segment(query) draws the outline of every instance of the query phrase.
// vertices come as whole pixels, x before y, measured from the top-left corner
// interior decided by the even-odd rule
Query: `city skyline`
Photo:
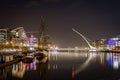
[[[9,28],[24,27],[26,31],[36,31],[39,29],[40,25],[41,16],[43,16],[45,20],[46,25],[48,32],[48,34],[53,42],[57,45],[61,47],[66,47],[73,46],[71,47],[77,46],[81,46],[85,44],[86,46],[86,44],[82,38],[72,31],[72,28],[75,28],[84,35],[92,40],[94,40],[104,38],[109,38],[114,37],[119,34],[120,24],[119,22],[120,18],[119,14],[120,12],[120,6],[119,4],[120,2],[116,0],[116,1],[110,0],[112,1],[103,0],[97,1],[93,0],[91,1],[85,0],[87,1],[79,0],[28,0],[24,1],[12,0],[11,1],[7,0],[1,0],[0,3],[0,12],[1,10],[0,17],[0,26],[1,28],[4,27],[4,26]]]

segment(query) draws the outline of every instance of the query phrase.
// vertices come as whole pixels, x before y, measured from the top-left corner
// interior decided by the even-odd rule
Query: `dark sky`
[[[120,30],[120,1],[118,0],[0,0],[0,27],[6,26],[5,27],[13,28],[22,26],[24,27],[26,31],[36,31],[38,30],[40,26],[40,20],[42,15],[45,19],[46,27],[48,30],[48,34],[53,42],[60,47],[70,47],[81,46],[85,44],[86,44],[81,38],[81,37],[71,30],[74,28],[76,29],[87,37],[93,41],[93,40],[97,40],[103,38],[108,38],[113,37],[119,34]]]

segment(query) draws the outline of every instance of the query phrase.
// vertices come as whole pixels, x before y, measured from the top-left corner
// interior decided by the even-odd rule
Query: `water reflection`
[[[23,77],[25,73],[25,71],[32,70],[36,70],[36,60],[34,60],[34,62],[29,64],[27,63],[23,63],[22,61],[16,64],[13,64],[12,73],[12,74],[14,77],[23,78]]]
[[[88,57],[84,63],[78,68],[75,70],[75,75],[79,73],[83,70],[88,66],[89,66],[89,64],[91,60],[91,58],[92,60],[94,56],[95,58],[96,54],[92,53],[89,53]]]
[[[109,66],[114,67],[112,68],[116,70],[117,69],[119,69],[120,65],[120,54],[118,53],[109,53],[108,55],[107,53],[106,59]]]
[[[44,77],[46,73],[47,69],[47,63],[37,63],[37,60],[36,57],[33,63],[23,63],[22,61],[18,63],[13,65],[12,72],[12,77],[14,77],[19,78],[25,80],[23,79],[28,80],[29,80],[29,77],[31,80],[35,79],[36,80],[40,80],[38,79],[43,80],[44,80],[45,77]],[[34,77],[35,76],[37,77]]]
[[[54,52],[52,53],[51,53],[50,57],[50,61],[51,61],[48,67],[50,69],[52,69],[58,71],[62,69],[66,71],[66,69],[72,68],[71,69],[71,78],[74,79],[75,75],[80,75],[81,73],[82,77],[84,76],[82,75],[86,73],[87,74],[88,70],[87,72],[88,68],[91,75],[92,73],[96,72],[92,70],[92,69],[96,69],[97,72],[98,70],[99,75],[98,76],[105,73],[104,72],[105,72],[106,74],[102,76],[108,75],[112,75],[115,72],[111,70],[113,69],[114,70],[119,70],[120,62],[120,54],[118,53],[111,53],[95,52],[88,53],[86,52],[87,53],[84,52],[80,53],[82,52],[78,52],[72,53],[73,52],[67,53],[59,53],[55,54]],[[94,74],[95,76],[97,75],[95,74]],[[92,77],[94,77],[93,74]],[[100,68],[98,69],[96,68]],[[104,71],[102,72],[101,72],[101,71]],[[85,77],[86,75],[84,75]]]
[[[105,63],[109,65],[111,67],[116,70],[117,69],[119,69],[120,65],[120,54],[118,53],[89,53],[88,57],[84,63],[75,70],[75,74],[78,74],[79,73],[90,65],[91,65],[91,62],[97,61],[95,62],[100,62],[102,66],[103,65],[104,67]]]
[[[113,75],[112,77],[113,77],[117,75],[117,77],[120,73],[120,54],[118,53],[113,53],[91,52],[93,53],[85,52],[56,52],[58,53],[50,52],[48,58],[49,59],[46,63],[47,58],[39,59],[39,60],[35,58],[35,60],[31,63],[26,63],[20,62],[16,64],[10,65],[12,66],[5,67],[0,69],[0,80],[19,80],[17,79],[24,80],[72,80],[70,79],[79,80],[85,80],[89,78],[89,80],[100,80],[105,79],[102,77],[105,77]],[[117,72],[114,72],[115,71]]]
[[[19,78],[23,78],[23,77],[25,73],[25,69],[26,71],[25,66],[25,64],[24,66],[22,62],[21,62],[17,64],[15,64],[13,65],[12,72],[12,76],[18,77]]]
[[[0,80],[7,80],[8,74],[10,71],[12,67],[13,66],[9,66],[1,68],[0,69]]]

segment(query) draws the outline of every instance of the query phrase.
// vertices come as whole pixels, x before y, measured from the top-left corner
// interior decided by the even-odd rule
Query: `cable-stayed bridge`
[[[76,48],[60,48],[54,49],[56,48],[52,49],[48,49],[51,50],[64,51],[99,51],[101,50],[97,48],[91,45],[91,44],[88,40],[88,38],[87,38],[82,34],[73,28],[71,29],[80,36],[81,36],[83,40],[87,43],[88,47],[84,48],[74,47]]]
[[[92,46],[85,36],[83,35],[79,32],[73,28],[71,29],[76,33],[81,36],[88,45],[89,47],[89,51],[98,51],[98,49],[97,48]]]

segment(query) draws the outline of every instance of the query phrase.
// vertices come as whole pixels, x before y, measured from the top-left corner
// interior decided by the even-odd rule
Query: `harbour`
[[[61,0],[0,0],[0,80],[120,80],[120,14],[120,1],[118,0]]]

